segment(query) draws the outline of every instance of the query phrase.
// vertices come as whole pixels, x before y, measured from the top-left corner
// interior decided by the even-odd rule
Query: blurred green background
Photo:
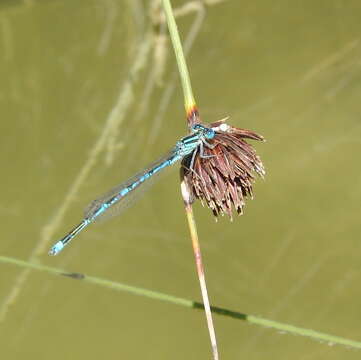
[[[360,219],[361,173],[359,163],[361,128],[361,6],[359,1],[244,1],[228,0],[197,11],[190,1],[184,15],[177,19],[183,40],[194,38],[188,60],[194,91],[203,121],[210,122],[229,115],[231,124],[260,132],[268,141],[255,145],[267,169],[266,179],[255,184],[255,200],[248,202],[245,214],[231,223],[225,217],[215,222],[210,211],[196,204],[195,209],[211,301],[215,305],[361,341],[360,272],[361,264]],[[183,97],[171,45],[149,10],[157,2],[134,0],[75,1],[71,0],[6,1],[0,4],[0,93],[1,233],[0,254],[94,275],[200,301],[200,292],[181,198],[177,170],[162,179],[143,199],[120,217],[99,226],[92,226],[58,257],[50,259],[46,254],[48,247],[81,219],[83,208],[89,201],[158,157],[186,133]],[[9,359],[209,359],[211,355],[204,313],[37,272],[25,273],[13,266],[0,264],[1,357]],[[360,359],[360,353],[340,346],[330,346],[305,338],[285,334],[216,315],[215,320],[221,359],[344,359]],[[116,123],[108,124],[109,115],[116,103],[121,105]],[[183,7],[188,1],[173,1],[174,7]]]

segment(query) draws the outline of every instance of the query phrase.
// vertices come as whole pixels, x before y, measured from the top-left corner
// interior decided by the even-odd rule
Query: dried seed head
[[[254,149],[245,139],[264,141],[263,137],[257,134],[252,131],[238,128],[228,125],[224,119],[208,125],[216,131],[215,137],[211,141],[212,147],[203,146],[203,154],[197,153],[193,162],[193,168],[190,170],[191,155],[182,160],[182,173],[183,181],[187,184],[194,196],[211,209],[216,217],[226,214],[232,219],[232,209],[234,208],[238,214],[242,214],[246,196],[247,197],[253,198],[252,185],[255,180],[255,173],[263,178],[265,171],[262,163]]]

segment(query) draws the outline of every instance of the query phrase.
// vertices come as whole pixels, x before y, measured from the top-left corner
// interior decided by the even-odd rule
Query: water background
[[[188,58],[194,92],[204,122],[210,122],[229,115],[233,125],[258,131],[268,140],[265,144],[254,144],[267,169],[266,179],[255,184],[255,199],[247,204],[245,215],[230,222],[225,217],[215,222],[210,211],[197,203],[195,209],[211,302],[215,305],[361,341],[360,320],[361,244],[360,240],[361,154],[361,40],[360,25],[361,7],[359,1],[335,2],[243,1],[230,0],[207,8]],[[97,276],[200,301],[200,292],[181,198],[177,170],[166,176],[138,203],[120,217],[86,230],[60,257],[49,258],[44,250],[81,219],[84,206],[95,197],[128,177],[158,157],[186,133],[183,99],[179,78],[173,76],[175,61],[170,44],[154,29],[151,48],[144,56],[144,68],[133,77],[130,73],[139,58],[139,46],[146,41],[149,29],[148,2],[117,0],[3,1],[0,6],[0,74],[1,254],[26,260],[30,258],[47,265]],[[204,313],[43,273],[31,272],[20,287],[17,282],[22,269],[2,264],[0,268],[0,306],[16,288],[18,292],[0,326],[1,353],[4,359],[210,359],[210,348]],[[221,359],[289,359],[348,360],[359,359],[359,352],[265,329],[236,320],[215,316]],[[125,87],[130,85],[129,107],[120,114],[125,117],[108,134],[106,145],[94,158],[94,148],[99,145],[111,111]],[[196,12],[177,19],[183,40],[196,21]],[[90,171],[69,201],[68,196],[85,165]],[[54,232],[49,242],[44,231]],[[175,86],[168,100],[166,90]],[[186,1],[174,1],[176,7]]]

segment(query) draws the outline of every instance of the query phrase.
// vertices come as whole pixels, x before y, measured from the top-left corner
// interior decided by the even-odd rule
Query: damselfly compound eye
[[[208,139],[213,139],[215,135],[215,131],[212,129],[207,129],[206,134],[205,132],[205,137]]]

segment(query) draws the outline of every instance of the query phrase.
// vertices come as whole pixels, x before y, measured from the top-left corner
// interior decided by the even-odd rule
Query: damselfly
[[[180,139],[172,149],[164,156],[159,160],[123,183],[117,186],[101,197],[95,200],[87,207],[82,221],[52,247],[49,252],[49,255],[56,255],[78,234],[86,227],[98,219],[105,217],[108,213],[113,211],[118,213],[127,205],[135,190],[162,170],[172,165],[187,156],[191,154],[190,169],[192,169],[195,156],[198,152],[201,157],[206,157],[203,153],[204,146],[211,148],[214,146],[207,141],[214,138],[216,132],[212,128],[199,124],[194,124],[191,129],[191,134]]]

